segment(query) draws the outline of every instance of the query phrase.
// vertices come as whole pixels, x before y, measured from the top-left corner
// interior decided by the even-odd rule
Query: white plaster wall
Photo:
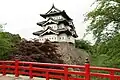
[[[50,26],[52,29],[57,30],[58,29],[57,24],[50,24],[50,25],[46,25],[44,29],[44,30],[48,28],[48,26]]]
[[[63,19],[63,20],[66,19],[62,16],[60,15],[56,15],[58,16],[51,16],[46,18],[46,20],[50,18],[50,17],[54,19],[54,20]]]
[[[63,24],[61,24],[57,26],[59,27],[57,28],[61,29],[67,27]]]
[[[71,28],[70,26],[66,26],[69,31]]]
[[[46,26],[41,27],[43,28],[44,31],[46,28]]]
[[[58,41],[61,42],[67,42],[67,36],[64,32],[62,35],[61,33],[58,37]]]
[[[40,36],[39,39],[40,42],[43,42],[47,39],[49,39],[51,42],[58,41],[57,35],[53,34],[49,35]]]
[[[58,42],[70,42],[75,43],[75,38],[72,36],[68,36],[64,33],[58,36]]]
[[[75,42],[75,38],[72,36],[68,36],[68,42],[76,43]]]
[[[71,36],[67,36],[64,32],[63,34],[58,35],[60,36],[54,34],[48,35],[46,35],[39,37],[39,41],[42,42],[43,42],[47,39],[48,39],[52,42],[70,42],[75,43],[75,38]]]

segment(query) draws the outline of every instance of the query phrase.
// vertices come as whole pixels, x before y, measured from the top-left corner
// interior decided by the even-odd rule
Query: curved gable
[[[50,18],[42,25],[46,25],[50,23],[55,24],[59,23],[51,18]]]
[[[52,7],[46,14],[50,14],[54,13],[61,12],[61,10],[57,9],[54,5],[54,3]]]

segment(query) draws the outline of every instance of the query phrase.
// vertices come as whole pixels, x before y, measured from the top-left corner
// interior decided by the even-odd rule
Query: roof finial
[[[54,2],[52,6],[54,8],[55,7],[54,4]]]

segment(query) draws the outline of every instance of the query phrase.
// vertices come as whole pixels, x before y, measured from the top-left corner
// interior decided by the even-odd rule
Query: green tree
[[[90,21],[90,24],[87,29],[88,32],[92,32],[92,34],[93,34],[96,41],[96,44],[92,46],[92,63],[93,65],[104,66],[114,67],[118,67],[120,68],[119,64],[120,62],[120,58],[119,60],[120,54],[120,32],[119,34],[120,30],[120,0],[98,0],[95,2],[97,5],[97,7],[93,10],[87,14],[86,19],[86,21]]]
[[[120,64],[120,57],[119,59],[120,55],[120,44],[119,46],[120,42],[120,34],[116,35],[115,37],[108,41],[104,42],[100,43],[102,44],[97,45],[96,50],[93,56],[95,56],[96,60],[99,59],[101,60],[101,64],[105,66],[114,67],[119,67],[120,68],[119,62]],[[103,58],[100,57],[102,54]],[[93,62],[97,62],[99,61],[95,61]]]
[[[82,40],[75,40],[75,47],[78,48],[83,49],[88,52],[90,53],[91,51],[91,43],[89,41],[81,39]]]
[[[0,59],[7,59],[9,54],[16,48],[14,47],[16,44],[16,43],[20,42],[21,39],[19,35],[17,34],[12,34],[8,32],[0,32]]]
[[[100,42],[108,40],[113,37],[117,34],[119,33],[120,29],[120,0],[98,0],[95,2],[97,5],[97,7],[86,15],[86,19],[84,20],[90,21],[90,25],[89,25],[87,30],[89,33],[89,31],[93,33],[94,37],[96,40],[96,42]]]

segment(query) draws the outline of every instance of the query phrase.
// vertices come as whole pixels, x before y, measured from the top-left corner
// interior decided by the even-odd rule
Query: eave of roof
[[[40,35],[41,36],[47,32],[47,30],[49,30],[54,33],[56,34],[60,34],[55,30],[54,31],[51,27],[47,26],[49,27],[45,30],[43,31],[38,32],[40,31],[38,31],[33,34],[35,35],[35,33],[38,33],[36,35]]]
[[[59,34],[66,33],[67,35],[71,35],[76,38],[78,37],[75,31],[75,34],[72,34],[71,31],[70,31],[67,29],[62,29],[54,30],[51,28],[47,28],[47,29],[43,31],[43,30],[35,32],[32,34],[39,36],[43,36],[47,34],[55,34],[56,32],[56,35],[61,35]],[[52,32],[48,32],[50,33],[46,32],[48,29],[52,30]]]
[[[38,35],[41,34],[43,31],[44,30],[39,30],[41,31],[33,32],[33,36],[34,35],[40,36]]]
[[[42,27],[43,25],[45,26],[45,25],[48,25],[48,24],[58,24],[58,25],[62,23],[64,23],[64,25],[69,25],[71,28],[74,28],[74,26],[69,24],[68,20],[62,20],[62,19],[59,19],[59,20],[54,20],[55,19],[49,18],[47,21],[38,22],[37,25],[41,26]],[[49,23],[48,21],[51,20],[53,21],[53,23]],[[44,25],[44,24],[46,24]],[[48,22],[48,23],[47,22]]]
[[[37,25],[42,26],[42,24],[43,24],[47,21],[41,21],[43,22],[38,22]]]

